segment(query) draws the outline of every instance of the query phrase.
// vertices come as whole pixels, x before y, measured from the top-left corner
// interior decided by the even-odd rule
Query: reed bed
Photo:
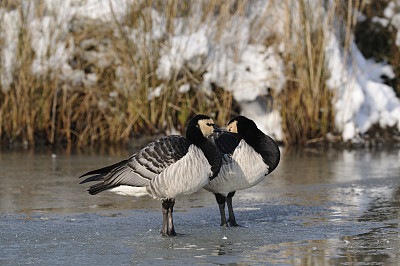
[[[31,72],[36,54],[31,44],[33,33],[27,24],[28,8],[34,8],[37,15],[42,16],[48,12],[41,1],[33,7],[27,7],[18,1],[2,1],[0,8],[18,11],[22,21],[18,29],[17,67],[13,70],[10,88],[0,87],[0,137],[3,141],[28,143],[33,147],[40,139],[49,144],[62,143],[80,146],[104,143],[126,143],[133,135],[162,133],[176,129],[183,133],[186,121],[197,113],[210,114],[222,126],[240,111],[231,91],[215,85],[209,93],[200,89],[206,66],[194,69],[186,62],[182,68],[175,71],[169,80],[161,79],[156,74],[158,60],[165,44],[163,38],[155,40],[147,37],[152,30],[153,23],[150,8],[154,8],[163,13],[166,21],[165,34],[174,34],[176,25],[172,22],[177,18],[185,19],[189,31],[198,28],[193,19],[194,15],[189,1],[136,1],[130,8],[129,14],[121,18],[113,11],[113,23],[86,20],[82,21],[78,18],[73,18],[68,36],[52,36],[56,39],[70,41],[66,48],[73,47],[72,70],[82,70],[85,76],[94,78],[93,85],[87,80],[77,83],[62,78],[60,73],[50,71],[46,74],[38,75]],[[334,111],[332,107],[333,92],[328,90],[325,85],[326,74],[324,48],[326,44],[324,30],[333,26],[336,13],[344,4],[336,0],[335,8],[328,13],[329,19],[313,16],[313,9],[306,0],[297,1],[298,5],[294,10],[293,1],[285,0],[284,4],[287,10],[284,20],[285,32],[265,39],[265,46],[285,44],[285,51],[282,55],[285,65],[287,82],[282,92],[275,96],[278,102],[277,107],[283,118],[284,142],[288,145],[303,143],[310,139],[321,137],[334,130]],[[248,1],[225,1],[209,0],[201,4],[202,16],[200,20],[204,23],[217,19],[217,32],[229,26],[232,19],[246,15]],[[262,25],[258,22],[251,33],[256,38]],[[100,52],[107,57],[108,63],[101,63],[97,56]],[[178,89],[185,84],[189,84],[189,88],[183,92]],[[136,39],[131,38],[132,29],[136,29]],[[0,34],[0,51],[5,39]],[[350,35],[354,26],[352,23],[347,29]],[[216,34],[213,41],[218,42],[221,35]],[[265,17],[272,11],[268,10],[259,17]],[[318,2],[321,8],[327,2],[322,0]],[[293,13],[301,19],[293,20]]]
[[[326,71],[325,64],[325,54],[326,36],[325,31],[332,29],[335,17],[334,8],[327,13],[327,17],[323,15],[320,11],[323,7],[324,1],[317,1],[317,6],[309,1],[300,0],[296,9],[290,9],[290,1],[286,1],[286,8],[287,12],[285,24],[287,27],[286,36],[280,36],[286,39],[285,44],[288,45],[284,57],[287,65],[286,72],[288,79],[285,88],[279,97],[281,104],[281,111],[283,119],[283,129],[285,133],[285,143],[289,145],[298,143],[303,144],[309,140],[319,138],[334,130],[334,111],[332,107],[333,92],[326,87],[325,82],[329,75]],[[300,41],[289,41],[294,39]],[[295,21],[293,17],[297,18]]]

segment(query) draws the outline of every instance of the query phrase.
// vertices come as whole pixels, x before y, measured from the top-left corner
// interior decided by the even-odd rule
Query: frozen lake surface
[[[0,265],[30,264],[63,265],[83,264],[90,265],[163,265],[192,264],[213,265],[217,264],[244,265],[292,264],[312,265],[337,264],[341,265],[370,264],[398,265],[400,258],[400,150],[341,150],[302,150],[297,151],[283,151],[280,165],[264,182],[250,189],[237,192],[233,200],[237,221],[244,226],[237,228],[223,228],[219,226],[219,211],[213,195],[203,190],[195,194],[177,199],[174,218],[176,232],[184,234],[174,238],[162,237],[159,232],[162,224],[161,204],[149,198],[130,198],[105,192],[91,197],[86,191],[89,185],[79,185],[78,176],[87,171],[114,163],[129,156],[132,151],[112,152],[73,153],[40,151],[33,152],[15,151],[0,152]]]

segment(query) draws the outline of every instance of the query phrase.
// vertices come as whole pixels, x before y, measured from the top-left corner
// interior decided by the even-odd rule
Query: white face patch
[[[198,124],[201,131],[204,136],[207,136],[213,133],[214,129],[214,123],[212,119],[203,119],[198,121]]]
[[[237,126],[237,121],[235,121],[231,122],[229,125],[228,123],[227,129],[229,132],[238,133]]]

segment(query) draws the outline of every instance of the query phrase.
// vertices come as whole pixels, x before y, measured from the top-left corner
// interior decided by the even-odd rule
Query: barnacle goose
[[[90,171],[80,177],[90,176],[81,182],[81,184],[92,181],[102,181],[92,186],[87,191],[92,195],[106,190],[123,195],[138,196],[149,195],[154,198],[162,201],[163,223],[161,234],[164,236],[175,236],[172,213],[176,197],[183,194],[190,194],[195,192],[200,189],[218,174],[222,162],[221,155],[213,144],[207,140],[205,136],[212,134],[215,128],[214,122],[210,117],[203,115],[196,115],[188,124],[186,131],[186,138],[179,136],[167,136],[159,139],[149,144],[138,152],[134,154],[129,158],[118,163],[96,170]]]
[[[258,184],[270,173],[276,168],[280,160],[280,151],[275,141],[258,129],[255,122],[243,116],[237,116],[228,123],[227,131],[217,130],[207,138],[216,145],[223,154],[225,159],[227,155],[231,158],[223,162],[218,176],[207,184],[204,188],[209,191],[214,193],[219,207],[221,219],[221,226],[235,226],[239,226],[236,222],[232,206],[232,198],[237,190],[249,188]],[[227,202],[229,217],[227,224],[225,213],[225,203]]]

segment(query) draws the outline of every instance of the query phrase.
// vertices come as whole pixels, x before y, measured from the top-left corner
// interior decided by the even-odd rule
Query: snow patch
[[[2,18],[0,21],[1,25],[1,29],[0,42],[2,39],[3,42],[1,50],[1,54],[0,79],[2,90],[7,91],[10,89],[10,86],[13,81],[13,71],[20,65],[17,61],[17,50],[19,41],[18,36],[21,23],[19,12],[17,10],[13,10],[9,12],[5,12],[5,10],[0,10],[0,14]]]
[[[395,43],[398,46],[400,46],[400,13],[395,11],[398,10],[400,8],[399,3],[400,2],[391,1],[385,9],[383,13],[385,17],[392,26],[397,29],[397,31]]]
[[[372,60],[366,60],[354,43],[352,47],[352,57],[345,63],[336,37],[331,33],[326,52],[330,59],[327,63],[331,76],[327,82],[328,87],[336,91],[336,99],[334,105],[336,113],[335,120],[336,126],[342,133],[343,140],[347,141],[353,139],[359,134],[363,134],[373,125],[378,123],[382,128],[391,127],[397,124],[398,130],[400,130],[400,100],[396,97],[394,89],[382,83],[382,75],[393,79],[394,75],[392,68],[387,65],[376,63]]]
[[[184,93],[189,91],[190,89],[190,84],[185,84],[181,85],[178,89],[179,94],[180,93]]]
[[[179,70],[183,67],[184,63],[190,60],[196,60],[197,57],[205,56],[208,52],[208,39],[206,35],[206,29],[201,27],[198,31],[193,33],[189,35],[179,35],[171,37],[169,43],[164,46],[161,52],[163,56],[160,58],[158,67],[156,73],[159,78],[168,79],[170,78],[174,70]],[[195,71],[198,69],[191,69]]]
[[[157,97],[161,97],[159,96],[161,95],[163,90],[164,90],[165,85],[163,84],[160,85],[154,89],[151,88],[149,89],[148,100],[151,100]]]

